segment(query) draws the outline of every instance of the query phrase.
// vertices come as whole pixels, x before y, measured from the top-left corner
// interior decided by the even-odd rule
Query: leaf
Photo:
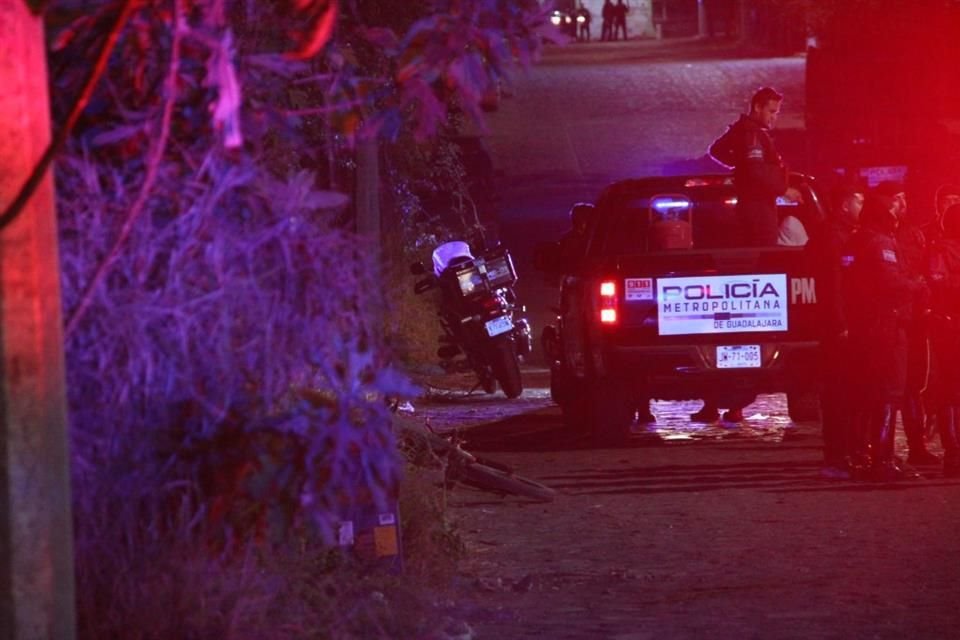
[[[119,126],[99,134],[93,137],[91,144],[96,147],[120,143],[141,134],[145,131],[145,123],[138,123],[133,125]]]

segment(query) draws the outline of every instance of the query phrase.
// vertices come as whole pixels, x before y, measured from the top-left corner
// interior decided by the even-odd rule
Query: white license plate
[[[722,345],[717,347],[716,356],[717,368],[757,368],[761,367],[761,352],[760,345]]]
[[[513,324],[509,316],[500,316],[502,317],[495,318],[485,323],[485,327],[488,335],[492,337],[509,331],[513,328]]]

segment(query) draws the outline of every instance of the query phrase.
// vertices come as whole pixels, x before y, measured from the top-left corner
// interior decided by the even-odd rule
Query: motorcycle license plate
[[[760,345],[721,345],[717,347],[716,356],[717,368],[757,368],[761,367],[761,354]]]
[[[493,337],[511,330],[513,328],[513,324],[509,316],[502,316],[486,322],[485,325],[486,330],[489,336]]]

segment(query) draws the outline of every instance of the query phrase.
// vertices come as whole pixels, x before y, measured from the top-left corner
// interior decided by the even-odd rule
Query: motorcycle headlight
[[[561,23],[562,19],[560,15],[554,14],[550,16],[550,19],[551,23],[555,26],[559,26]]]

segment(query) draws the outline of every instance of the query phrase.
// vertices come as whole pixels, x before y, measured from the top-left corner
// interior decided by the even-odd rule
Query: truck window
[[[688,249],[692,250],[735,248],[742,246],[741,228],[736,211],[736,199],[730,190],[705,188],[700,193],[658,194],[648,197],[623,197],[609,200],[601,205],[603,209],[590,250],[592,255],[607,255],[664,252]],[[815,222],[808,213],[808,205],[780,201],[777,205],[781,220],[791,217],[809,234]],[[804,243],[796,240],[790,244],[797,247]],[[789,224],[790,229],[797,229],[797,224]]]

